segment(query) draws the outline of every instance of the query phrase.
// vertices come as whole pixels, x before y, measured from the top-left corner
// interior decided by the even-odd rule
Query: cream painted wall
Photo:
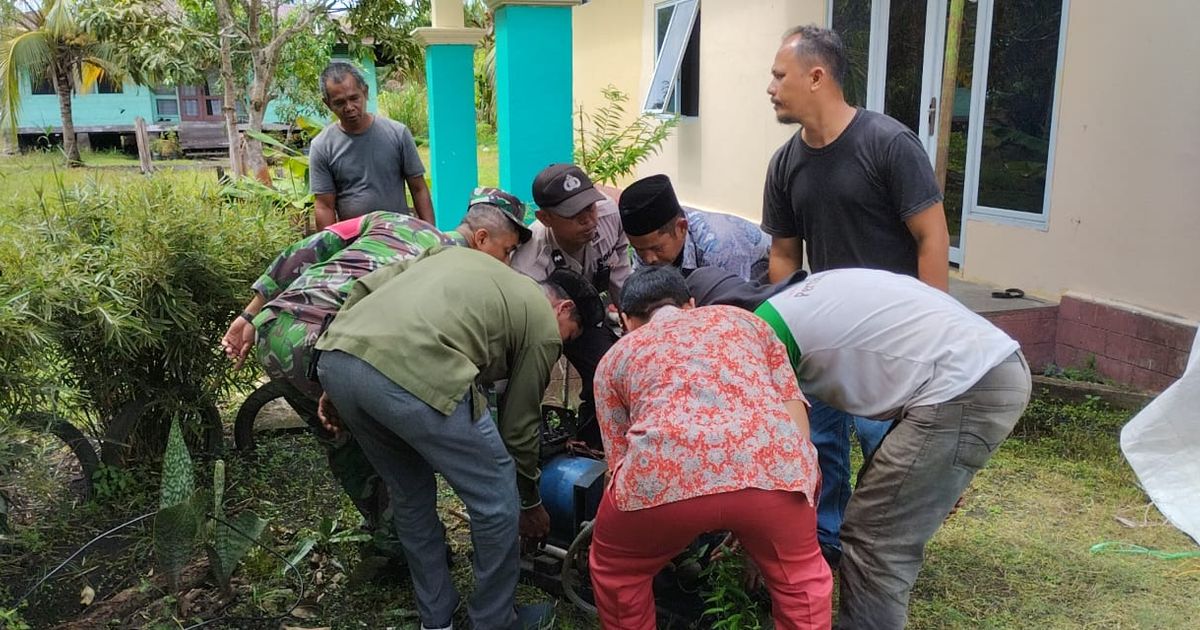
[[[645,94],[640,94],[642,82],[643,0],[594,0],[573,8],[573,91],[576,110],[582,105],[585,111],[592,111],[606,104],[600,90],[611,84],[626,93],[630,99],[626,106],[628,116],[631,120],[638,111]]]
[[[769,69],[785,29],[803,23],[825,23],[826,0],[702,0],[699,117],[685,118],[659,155],[650,159],[638,169],[638,177],[659,173],[670,175],[682,202],[690,206],[739,214],[757,221],[761,216],[762,191],[767,165],[772,154],[797,128],[778,124],[765,91],[770,78]],[[610,82],[631,94],[630,111],[637,110],[645,96],[654,64],[654,0],[595,0],[574,9],[575,57],[575,100],[587,106],[600,100],[599,89]]]
[[[1042,231],[969,220],[966,229],[964,276],[1002,286],[1013,286],[1056,298],[1069,290],[1200,321],[1200,154],[1200,40],[1194,26],[1200,23],[1200,2],[1185,0],[1149,3],[1135,12],[1122,0],[1077,0],[1070,2],[1048,230]]]
[[[660,154],[640,166],[639,177],[663,172],[670,176],[682,202],[693,207],[732,213],[758,221],[761,217],[763,188],[767,165],[774,151],[796,131],[797,127],[780,125],[776,120],[766,90],[770,77],[770,68],[784,31],[794,25],[825,22],[825,0],[703,0],[701,13],[699,117],[682,119],[681,125]],[[653,1],[644,2],[643,75],[640,90],[646,89],[653,60]]]

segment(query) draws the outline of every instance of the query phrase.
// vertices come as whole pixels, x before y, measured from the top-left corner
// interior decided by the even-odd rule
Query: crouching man
[[[625,630],[655,629],[653,577],[702,532],[731,529],[760,569],[771,594],[775,627],[787,630],[829,628],[832,579],[817,543],[815,501],[819,472],[815,449],[809,440],[806,402],[793,375],[785,349],[768,325],[744,310],[722,306],[693,309],[683,277],[674,267],[644,267],[633,273],[624,286],[620,303],[623,320],[629,331],[601,361],[596,377],[597,411],[612,477],[597,514],[589,565],[602,627]]]
[[[395,526],[409,565],[423,628],[449,628],[459,599],[446,563],[444,528],[436,513],[437,490],[434,472],[440,473],[463,501],[470,516],[476,585],[467,609],[474,629],[543,627],[553,619],[553,607],[543,604],[513,609],[518,573],[518,532],[528,538],[544,537],[550,521],[538,495],[541,399],[563,342],[576,337],[584,324],[574,302],[557,285],[539,285],[486,254],[462,248],[434,248],[416,260],[385,267],[357,282],[345,307],[319,341],[318,375],[327,395],[322,400],[322,418],[335,431],[343,420],[385,482],[392,498]],[[492,420],[478,385],[508,378],[498,423]]]
[[[700,304],[730,304],[753,310],[770,324],[787,348],[802,390],[840,410],[864,417],[897,420],[859,476],[841,530],[843,554],[839,567],[839,628],[899,629],[905,626],[910,593],[922,563],[924,548],[973,478],[1009,434],[1026,407],[1031,393],[1031,375],[1016,341],[947,294],[909,277],[878,270],[846,269],[820,272],[790,286],[754,286],[718,269],[700,269],[687,278],[692,295]]]
[[[366,579],[389,559],[400,559],[403,554],[391,528],[386,491],[356,442],[347,434],[335,440],[320,428],[315,414],[322,390],[310,368],[313,348],[326,323],[334,317],[358,279],[390,263],[415,258],[431,246],[460,244],[479,250],[505,263],[517,245],[531,235],[523,223],[524,206],[516,197],[496,188],[475,189],[462,224],[453,232],[445,234],[426,222],[405,215],[388,212],[374,212],[337,223],[287,247],[253,285],[254,297],[230,326],[221,343],[227,355],[240,366],[255,344],[258,356],[270,378],[286,390],[286,398],[314,430],[327,455],[330,470],[362,514],[373,535],[372,546],[354,575]]]

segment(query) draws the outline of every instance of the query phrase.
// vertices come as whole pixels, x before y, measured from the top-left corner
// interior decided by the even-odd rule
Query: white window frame
[[[973,90],[971,118],[972,123],[968,134],[966,188],[963,202],[967,204],[967,219],[1048,231],[1050,207],[1061,105],[1062,83],[1070,0],[1062,0],[1052,111],[1045,187],[1041,212],[1037,214],[1009,209],[985,206],[978,204],[983,131],[986,102],[987,71],[990,60],[994,0],[981,0],[976,35],[976,52],[973,73]]]
[[[653,5],[654,17],[653,44],[655,48],[655,63],[642,105],[642,112],[660,115],[678,114],[681,105],[679,91],[680,72],[699,12],[699,0],[664,0]],[[659,48],[657,40],[658,24],[658,15],[660,10],[670,6],[676,7],[672,14],[663,43],[663,49]],[[654,91],[654,86],[667,76],[662,72],[670,72],[670,81],[667,94],[663,98],[662,107],[651,107],[651,101]],[[680,14],[680,7],[685,5],[693,7],[686,25],[676,21]],[[671,66],[662,66],[663,52],[674,41],[679,47],[670,51],[667,59]],[[683,28],[682,37],[672,40],[672,34],[677,32]]]

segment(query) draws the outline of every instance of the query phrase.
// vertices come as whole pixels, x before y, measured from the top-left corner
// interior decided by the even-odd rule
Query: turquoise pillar
[[[491,0],[495,23],[497,114],[500,186],[528,202],[532,202],[531,186],[535,175],[550,163],[573,161],[572,83],[572,3],[561,0]]]
[[[474,73],[474,46],[470,44],[429,44],[426,49],[426,63],[432,187],[432,199],[438,228],[444,231],[455,228],[461,221],[466,211],[466,202],[478,179]]]

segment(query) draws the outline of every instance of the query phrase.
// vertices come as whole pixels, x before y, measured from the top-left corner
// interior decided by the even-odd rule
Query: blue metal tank
[[[549,515],[551,526],[548,542],[561,546],[567,546],[573,541],[583,522],[594,518],[603,494],[604,474],[607,469],[606,462],[574,455],[564,454],[555,457],[543,465],[539,487],[543,504]]]

